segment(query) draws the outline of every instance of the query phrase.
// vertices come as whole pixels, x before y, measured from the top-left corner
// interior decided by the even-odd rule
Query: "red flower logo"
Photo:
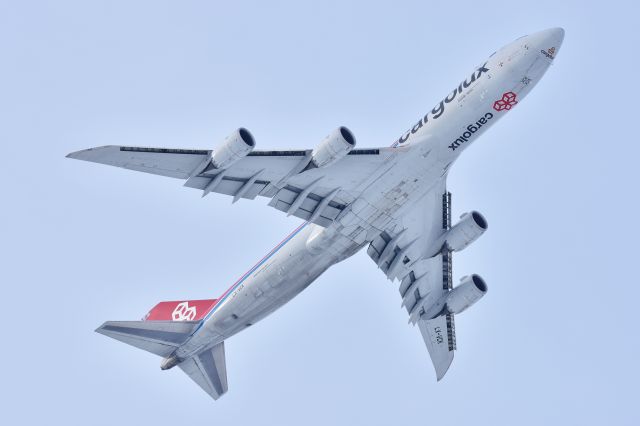
[[[493,107],[495,111],[509,110],[518,103],[516,100],[516,94],[513,92],[507,92],[503,94],[501,99],[494,102]]]

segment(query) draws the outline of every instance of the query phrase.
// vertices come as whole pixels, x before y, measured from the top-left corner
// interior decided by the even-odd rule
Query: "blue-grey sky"
[[[5,424],[128,425],[155,424],[277,425],[501,424],[636,425],[640,352],[637,305],[640,293],[637,275],[638,207],[638,12],[633,2],[511,1],[320,2],[0,1],[0,131],[2,147],[1,267],[3,330],[0,406]],[[229,198],[182,188],[180,181],[64,159],[67,152],[105,144],[211,148],[239,125],[251,129],[260,148],[310,148],[338,124],[353,130],[361,147],[387,146],[493,51],[521,35],[556,26],[565,27],[566,37],[555,64],[526,100],[464,153],[449,175],[455,216],[474,208],[488,217],[489,232],[454,259],[454,277],[479,272],[489,284],[489,294],[457,319],[458,352],[448,376],[438,384],[418,329],[409,326],[395,285],[388,282],[363,252],[331,269],[289,305],[227,342],[229,393],[215,403],[178,369],[160,372],[159,358],[92,332],[103,320],[140,319],[157,301],[217,296],[300,222],[267,207],[265,199],[231,204]]]

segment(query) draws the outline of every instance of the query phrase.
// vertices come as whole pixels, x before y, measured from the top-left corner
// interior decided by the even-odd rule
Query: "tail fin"
[[[217,299],[201,300],[162,302],[156,305],[145,317],[143,321],[107,321],[95,331],[102,334],[165,358],[161,365],[163,371],[177,365],[206,392],[216,400],[227,391],[227,380],[224,341],[187,359],[180,359],[174,353],[178,347],[184,344],[201,324],[203,319],[216,303]]]
[[[226,368],[226,364],[224,346],[224,341],[211,348],[185,360],[178,365],[184,372],[215,400],[228,391]]]
[[[217,299],[209,299],[205,300],[170,301],[165,302],[161,302],[156,305],[147,313],[143,319],[147,321],[169,320],[176,321],[195,321],[203,319],[218,301]]]
[[[162,357],[166,357],[170,355],[190,337],[193,332],[200,323],[200,321],[107,321],[95,331],[143,350],[153,353]]]

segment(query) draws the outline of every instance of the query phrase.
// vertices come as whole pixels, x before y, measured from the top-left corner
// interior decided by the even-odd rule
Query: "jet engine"
[[[460,251],[479,238],[486,230],[488,225],[486,220],[478,211],[471,211],[473,212],[463,214],[460,219],[460,221],[449,230],[445,236],[446,242],[451,250],[456,251]]]
[[[342,126],[332,132],[326,137],[322,141],[317,147],[313,150],[310,165],[312,168],[317,167],[317,168],[326,167],[336,162],[345,156],[355,147],[356,143],[355,138],[351,132],[346,127]]]
[[[255,142],[253,137],[247,129],[243,128],[239,128],[226,138],[212,153],[211,161],[214,167],[218,169],[224,169],[249,154],[255,148]]]
[[[461,283],[446,295],[445,309],[448,313],[459,314],[475,303],[486,294],[488,288],[485,282],[480,276],[473,274],[473,275],[462,278]]]

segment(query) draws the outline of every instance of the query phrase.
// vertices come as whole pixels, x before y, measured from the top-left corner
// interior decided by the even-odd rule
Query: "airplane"
[[[438,381],[442,379],[453,361],[456,339],[454,318],[487,294],[487,283],[477,274],[466,275],[454,288],[452,273],[452,253],[461,251],[487,231],[487,219],[476,210],[466,213],[452,226],[451,195],[445,183],[452,164],[476,139],[524,99],[551,66],[564,39],[564,29],[553,28],[522,37],[496,51],[388,147],[357,149],[354,134],[344,126],[335,129],[311,150],[255,150],[255,139],[246,128],[237,129],[214,149],[180,149],[121,146],[104,146],[73,152],[66,157],[185,180],[184,186],[200,190],[203,197],[211,193],[228,194],[234,203],[241,199],[252,200],[259,196],[269,198],[268,206],[305,221],[216,299],[160,302],[140,321],[107,321],[95,331],[162,357],[161,370],[179,367],[215,400],[228,391],[224,341],[275,311],[300,293],[330,267],[350,257],[366,246],[368,255],[389,280],[398,282],[402,307],[407,311],[409,323],[419,328],[431,358]]]

